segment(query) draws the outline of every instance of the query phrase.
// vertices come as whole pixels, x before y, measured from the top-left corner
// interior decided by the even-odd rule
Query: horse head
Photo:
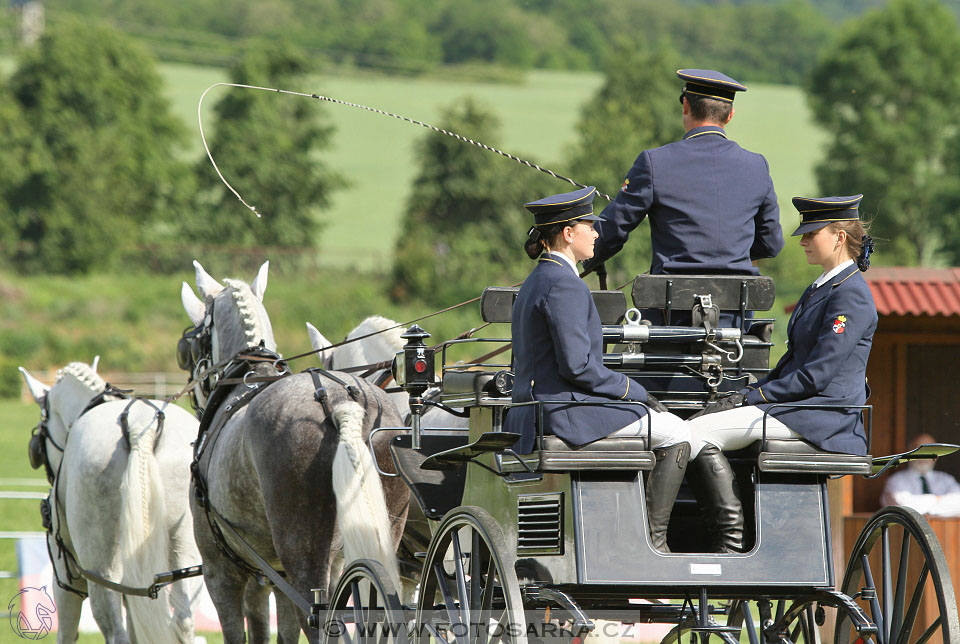
[[[196,375],[199,370],[220,365],[246,349],[261,346],[270,351],[276,352],[276,343],[269,318],[262,302],[267,282],[268,262],[264,262],[251,284],[235,279],[225,279],[222,284],[213,279],[198,262],[194,261],[197,289],[202,296],[202,301],[184,281],[181,291],[181,302],[194,327],[186,330],[178,346],[178,360],[182,368]]]
[[[41,407],[41,420],[37,428],[39,438],[31,438],[31,463],[35,468],[42,464],[43,454],[48,453],[45,446],[38,441],[45,439],[51,442],[58,450],[62,449],[70,429],[92,400],[106,389],[106,383],[96,372],[98,357],[91,365],[80,362],[72,362],[59,370],[55,384],[48,386],[33,376],[23,367],[18,367],[35,401]]]
[[[313,324],[307,323],[311,344],[326,367],[333,369],[341,369],[392,360],[396,353],[403,348],[404,340],[401,336],[404,332],[403,327],[393,320],[380,316],[370,316],[364,320],[347,335],[345,343],[330,349],[331,344]]]

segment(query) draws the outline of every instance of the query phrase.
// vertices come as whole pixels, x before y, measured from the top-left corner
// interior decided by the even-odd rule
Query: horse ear
[[[187,283],[183,281],[181,291],[181,300],[184,308],[188,316],[196,327],[203,323],[206,311],[206,305],[194,293]]]
[[[42,404],[42,400],[50,389],[51,388],[35,378],[22,367],[18,367],[18,368],[26,383],[30,392],[34,399],[38,404]]]
[[[91,366],[93,372],[96,373],[97,371],[99,361],[100,357],[98,354],[94,359]]]
[[[328,341],[322,333],[313,325],[309,322],[305,322],[313,349],[319,353],[317,355],[324,367],[331,368],[332,355],[332,351],[323,351],[328,347],[332,346],[332,343]]]
[[[269,266],[269,261],[265,261],[260,268],[256,277],[251,286],[252,291],[262,303],[267,283],[267,278]]]
[[[214,297],[225,288],[211,276],[209,275],[198,261],[194,260],[193,263],[195,270],[196,282],[198,290],[203,297]]]

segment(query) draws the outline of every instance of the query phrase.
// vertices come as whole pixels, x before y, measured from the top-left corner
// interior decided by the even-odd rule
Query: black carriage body
[[[823,475],[780,474],[755,471],[756,460],[747,458],[738,464],[738,473],[752,478],[742,485],[747,521],[752,523],[753,547],[743,554],[717,554],[701,552],[660,553],[652,548],[647,523],[642,471],[592,470],[541,473],[535,476],[516,472],[502,476],[478,466],[468,467],[462,504],[483,508],[497,521],[516,556],[518,576],[533,583],[564,587],[633,587],[645,596],[680,597],[699,587],[724,588],[724,595],[755,594],[761,589],[768,594],[796,594],[803,589],[832,588],[835,582],[831,553],[826,481]],[[707,539],[678,539],[684,531],[696,537],[703,532],[694,502],[679,500],[672,521],[671,542],[684,542],[688,549],[697,547]],[[495,407],[476,407],[471,416],[470,441],[497,429],[495,419],[499,414]],[[513,457],[489,454],[482,463],[500,473]]]

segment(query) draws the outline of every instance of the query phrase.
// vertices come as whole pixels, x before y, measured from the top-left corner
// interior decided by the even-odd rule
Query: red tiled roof
[[[937,269],[933,268],[897,267],[873,267],[864,274],[872,292],[879,315],[922,316],[960,316],[960,268]]]

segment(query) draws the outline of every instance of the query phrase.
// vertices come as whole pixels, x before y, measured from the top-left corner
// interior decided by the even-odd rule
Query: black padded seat
[[[543,438],[542,448],[539,454],[539,470],[544,471],[564,471],[594,469],[617,470],[651,470],[655,463],[654,453],[648,450],[646,436],[638,437],[607,437],[579,447],[570,445],[558,437],[550,435]]]
[[[764,446],[759,440],[737,453],[743,456],[756,457],[760,471],[765,472],[800,473],[811,473],[833,475],[855,474],[862,475],[871,473],[872,459],[870,455],[862,456],[825,451],[806,441],[799,439],[779,439],[769,438]]]

